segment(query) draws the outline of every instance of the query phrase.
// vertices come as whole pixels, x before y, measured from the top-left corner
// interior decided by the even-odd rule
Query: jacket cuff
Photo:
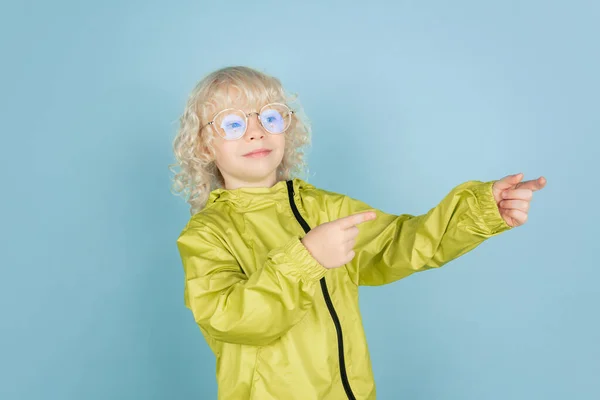
[[[506,223],[500,214],[498,206],[494,198],[492,188],[496,180],[492,180],[473,186],[472,191],[476,198],[479,205],[481,219],[489,230],[492,235],[512,229],[512,227]]]
[[[304,281],[317,281],[323,277],[328,270],[328,269],[322,266],[310,253],[300,240],[300,237],[294,237],[283,246],[283,253],[286,257],[288,262],[291,267],[287,272],[291,275],[293,275]]]

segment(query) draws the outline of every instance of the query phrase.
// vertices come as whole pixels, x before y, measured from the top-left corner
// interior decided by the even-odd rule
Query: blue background
[[[104,1],[4,2],[0,14],[1,51],[0,82],[2,194],[1,198],[0,361],[0,398],[11,399],[216,399],[214,358],[183,302],[183,271],[174,241],[189,218],[187,203],[169,192],[171,174],[166,166],[174,161],[171,145],[190,89],[208,72],[227,65],[248,65],[279,77],[289,91],[297,92],[313,125],[309,181],[319,187],[345,193],[391,213],[425,214],[454,186],[466,180],[491,180],[522,171],[527,179],[547,177],[547,188],[535,193],[527,224],[490,240],[441,269],[418,274],[388,286],[361,289],[361,304],[380,399],[600,399],[599,245],[598,176],[600,61],[598,49],[600,6],[593,1],[452,1],[374,1],[350,6],[350,2],[311,2]]]

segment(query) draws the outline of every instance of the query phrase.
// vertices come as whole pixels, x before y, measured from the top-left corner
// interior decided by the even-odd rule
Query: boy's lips
[[[270,149],[262,148],[251,151],[251,152],[244,154],[244,157],[259,157],[268,155],[271,151]]]

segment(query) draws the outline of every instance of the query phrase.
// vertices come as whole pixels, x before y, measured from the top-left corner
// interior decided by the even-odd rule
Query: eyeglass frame
[[[285,107],[289,111],[291,120],[292,116],[292,115],[296,113],[294,109],[293,111],[287,104],[281,103],[273,102],[275,103],[269,103],[260,108],[259,112],[254,111],[246,114],[243,110],[232,108],[223,109],[215,114],[210,122],[200,128],[199,132],[200,132],[209,125],[213,125],[218,116],[223,112],[231,110],[235,111],[239,111],[243,114],[245,119],[245,123],[244,132],[238,137],[234,139],[228,139],[223,136],[219,134],[223,139],[231,141],[236,140],[243,138],[247,131],[248,125],[248,119],[251,115],[255,114],[259,116],[265,107],[272,105],[280,105]],[[277,133],[273,133],[269,131],[263,124],[260,117],[258,119],[260,125],[263,130],[269,134],[274,134],[276,135],[285,133],[291,125],[291,121],[289,126],[285,128],[282,132]],[[215,129],[218,133],[219,133],[219,129]]]

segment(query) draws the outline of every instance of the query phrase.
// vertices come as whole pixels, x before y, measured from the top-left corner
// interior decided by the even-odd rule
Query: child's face
[[[285,147],[285,134],[270,134],[263,129],[258,120],[257,114],[248,117],[247,129],[243,137],[237,140],[226,140],[215,132],[215,128],[211,126],[214,138],[213,143],[215,151],[215,162],[224,178],[226,189],[234,189],[240,187],[270,187],[276,183],[276,175],[277,169],[283,159]],[[238,104],[234,104],[228,107],[240,109],[246,113],[258,111],[262,105],[258,105],[256,109],[249,109]],[[268,152],[251,156],[247,154],[262,148],[269,150]]]

